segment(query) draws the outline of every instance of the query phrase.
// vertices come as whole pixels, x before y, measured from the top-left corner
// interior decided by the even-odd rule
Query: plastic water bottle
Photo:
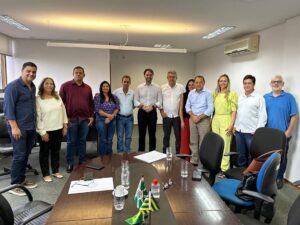
[[[129,183],[130,177],[130,173],[129,168],[122,168],[121,175],[121,184],[127,189],[129,189],[129,187],[130,181]]]
[[[154,198],[158,199],[159,197],[160,199],[160,185],[157,179],[154,179],[151,185],[151,192]]]

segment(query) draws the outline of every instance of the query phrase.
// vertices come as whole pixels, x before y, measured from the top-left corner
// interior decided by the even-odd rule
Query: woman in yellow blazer
[[[228,75],[224,74],[219,77],[217,83],[217,87],[213,95],[214,99],[214,114],[212,122],[212,131],[218,134],[223,138],[224,142],[224,151],[223,155],[230,152],[230,146],[232,137],[232,133],[236,116],[238,96],[237,96],[236,92],[230,90],[230,80]],[[230,157],[226,156],[223,156],[221,166],[221,172],[219,176],[221,178],[225,178],[224,172],[228,170],[230,166]]]

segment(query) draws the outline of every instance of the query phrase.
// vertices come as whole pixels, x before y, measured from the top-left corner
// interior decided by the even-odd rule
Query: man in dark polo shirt
[[[66,82],[61,86],[60,91],[60,95],[65,105],[69,121],[69,125],[67,137],[67,164],[68,162],[67,172],[69,173],[73,170],[74,160],[74,154],[78,149],[79,165],[85,161],[86,151],[86,139],[88,134],[89,128],[93,122],[93,100],[92,91],[89,85],[85,84],[83,81],[85,74],[84,69],[80,66],[76,66],[73,70],[73,80]]]
[[[11,184],[21,184],[28,188],[33,188],[38,187],[36,183],[25,180],[26,165],[27,165],[29,155],[35,142],[36,134],[36,113],[35,98],[36,88],[33,81],[36,77],[37,67],[33,62],[27,62],[23,64],[21,72],[21,77],[9,83],[5,89],[4,104],[4,112],[7,123],[7,127],[13,147],[13,156],[11,168]],[[21,188],[16,188],[9,191],[12,194],[19,196],[26,196],[25,192]]]

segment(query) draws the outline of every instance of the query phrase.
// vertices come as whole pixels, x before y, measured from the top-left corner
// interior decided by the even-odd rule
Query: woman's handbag
[[[251,196],[247,195],[242,192],[244,190],[257,191],[256,184],[257,177],[258,173],[256,171],[255,173],[249,172],[248,174],[244,176],[240,184],[238,186],[235,195],[239,198],[245,201],[252,201],[254,198]]]

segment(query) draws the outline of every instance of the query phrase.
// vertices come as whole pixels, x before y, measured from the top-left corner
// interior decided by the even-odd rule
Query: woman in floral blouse
[[[100,156],[112,154],[112,142],[116,126],[116,116],[119,110],[119,102],[118,98],[111,93],[111,89],[110,85],[107,81],[103,81],[100,85],[99,92],[94,97],[94,102],[96,117],[96,127],[98,131],[99,139],[100,141],[98,147],[98,153]]]

